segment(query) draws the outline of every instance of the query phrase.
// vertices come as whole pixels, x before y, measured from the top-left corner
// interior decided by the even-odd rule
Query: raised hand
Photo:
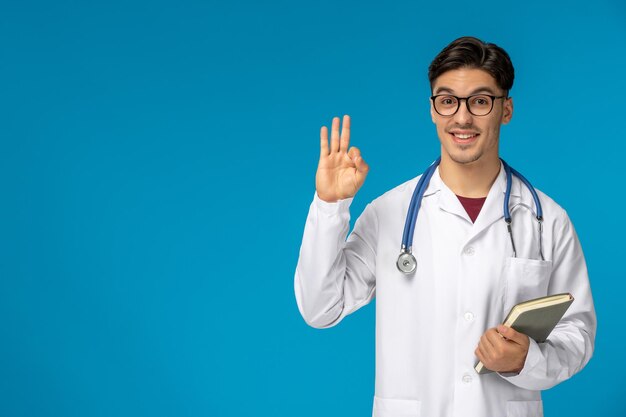
[[[363,184],[367,175],[369,168],[361,156],[359,149],[355,147],[349,148],[350,136],[350,119],[349,115],[344,115],[341,136],[339,133],[340,117],[333,117],[330,144],[330,148],[328,141],[328,130],[326,126],[321,127],[320,138],[320,157],[316,177],[316,188],[319,198],[328,202],[335,202],[341,199],[353,197]]]

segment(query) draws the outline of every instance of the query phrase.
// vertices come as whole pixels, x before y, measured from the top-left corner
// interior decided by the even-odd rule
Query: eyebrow
[[[487,93],[491,95],[496,95],[495,91],[490,88],[490,87],[483,86],[477,88],[472,91],[469,95],[472,95],[480,93]],[[445,93],[454,94],[454,90],[448,87],[439,87],[435,90],[434,95]]]

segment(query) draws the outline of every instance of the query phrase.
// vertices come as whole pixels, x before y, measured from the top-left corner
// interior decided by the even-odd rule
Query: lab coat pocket
[[[374,398],[373,417],[420,417],[421,402],[417,400],[399,399],[386,399],[375,396]]]
[[[508,401],[507,406],[507,417],[543,417],[543,409],[541,400],[536,400],[534,401]]]
[[[506,259],[504,267],[504,283],[505,288],[504,295],[504,315],[508,314],[511,308],[518,303],[547,295],[548,287],[552,270],[552,261],[537,260],[511,257]]]

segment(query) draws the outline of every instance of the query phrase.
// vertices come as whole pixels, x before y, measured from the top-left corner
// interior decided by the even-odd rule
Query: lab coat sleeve
[[[299,310],[306,323],[315,328],[325,328],[335,326],[346,316],[371,301],[375,294],[375,257],[378,222],[373,204],[369,204],[357,220],[353,231],[346,240],[349,228],[350,213],[348,209],[353,199],[347,199],[332,203],[321,200],[316,193],[307,217],[294,280],[295,296]]]
[[[553,268],[548,289],[549,294],[570,292],[574,297],[574,301],[562,319],[549,336],[545,343],[537,343],[531,339],[528,354],[523,368],[519,375],[500,373],[502,377],[517,386],[531,390],[542,390],[550,388],[569,378],[582,369],[589,361],[593,353],[596,330],[596,316],[588,276],[586,264],[579,240],[567,214],[563,213],[560,224],[555,224],[556,233],[553,245]]]

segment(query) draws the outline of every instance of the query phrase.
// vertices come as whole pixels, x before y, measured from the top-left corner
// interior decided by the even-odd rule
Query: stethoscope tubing
[[[520,173],[513,168],[508,165],[502,158],[501,160],[505,170],[507,183],[504,204],[504,214],[505,220],[510,220],[511,218],[508,202],[509,203],[510,198],[512,174],[519,178],[525,185],[531,193],[536,207],[536,216],[537,220],[542,220],[543,216],[542,207],[538,196],[535,189],[527,179]]]
[[[414,272],[416,263],[412,251],[412,245],[417,218],[423,197],[430,181],[435,171],[441,160],[440,156],[427,168],[420,178],[412,195],[403,232],[401,251],[397,264],[399,269],[403,272],[407,274]],[[539,252],[542,260],[544,259],[542,248],[542,231],[543,213],[540,201],[535,189],[527,179],[520,173],[511,167],[502,159],[500,159],[504,167],[506,178],[506,187],[503,205],[504,218],[507,225],[508,232],[510,236],[514,257],[518,256],[517,255],[513,237],[511,222],[511,215],[509,206],[512,182],[512,175],[518,177],[531,193],[536,207],[536,216],[539,226]],[[400,269],[401,257],[408,257],[412,259],[412,268]]]
[[[420,187],[417,194],[416,199],[416,203],[411,205],[409,209],[416,213],[415,217],[410,223],[406,242],[403,242],[406,246],[403,247],[411,249],[412,245],[416,222],[417,222],[417,213],[419,210],[423,196],[434,173],[436,169],[440,162],[440,157],[432,163],[423,176],[425,178]],[[408,245],[411,243],[411,246]]]

